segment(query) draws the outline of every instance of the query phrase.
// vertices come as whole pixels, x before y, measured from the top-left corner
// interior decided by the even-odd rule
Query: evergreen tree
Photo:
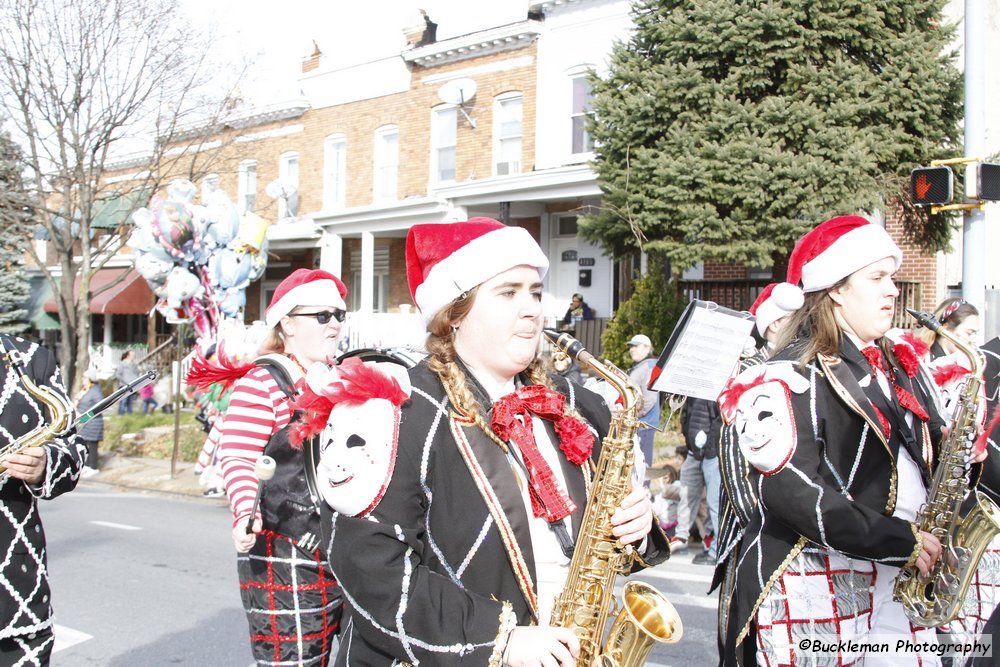
[[[669,283],[664,260],[653,254],[649,261],[647,274],[635,281],[633,295],[621,304],[602,335],[602,347],[606,358],[623,370],[627,370],[634,364],[628,352],[627,341],[637,334],[647,334],[653,345],[653,354],[657,355],[666,343],[686,305],[686,300],[681,298],[675,283]]]
[[[25,307],[30,297],[30,285],[24,269],[28,241],[24,230],[28,227],[30,219],[21,173],[23,166],[18,146],[12,141],[7,133],[0,133],[0,333],[16,333],[26,330],[28,313]]]
[[[678,270],[707,259],[765,266],[789,251],[799,234],[830,216],[903,204],[910,236],[928,248],[946,247],[950,231],[947,219],[927,217],[901,201],[910,169],[944,153],[955,154],[963,83],[947,50],[954,30],[942,22],[942,0],[639,0],[632,8],[636,29],[630,40],[614,47],[607,79],[592,78],[596,169],[605,197],[603,210],[582,220],[583,235],[602,242],[618,257],[638,249],[663,251]]]

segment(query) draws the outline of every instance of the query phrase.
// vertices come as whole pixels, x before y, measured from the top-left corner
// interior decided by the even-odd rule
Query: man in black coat
[[[47,349],[21,339],[2,335],[0,339],[3,349],[3,363],[0,369],[0,431],[4,452],[0,457],[0,465],[7,469],[0,476],[0,552],[5,556],[0,562],[0,578],[5,582],[0,588],[0,664],[47,665],[54,643],[45,540],[37,505],[37,499],[51,499],[76,487],[86,454],[86,449],[78,444],[74,435],[50,439],[40,445],[27,447],[15,453],[6,453],[11,446],[29,433],[52,422],[51,408],[40,401],[21,378],[22,372],[31,384],[51,390],[56,402],[63,402],[67,410],[71,410],[56,359]]]

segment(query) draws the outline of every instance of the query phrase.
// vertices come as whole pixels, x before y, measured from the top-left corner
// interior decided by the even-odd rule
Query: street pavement
[[[230,516],[225,499],[204,497],[191,463],[179,464],[176,475],[170,475],[170,462],[153,459],[114,457],[103,462],[100,474],[82,481],[76,491],[40,505],[48,541],[57,629],[54,665],[98,665],[125,666],[194,665],[245,667],[252,664],[246,624],[239,597],[230,532]],[[657,587],[675,606],[685,627],[680,643],[654,646],[647,662],[648,666],[707,665],[716,664],[716,597],[706,595],[712,573],[711,567],[691,563],[696,547],[633,577]]]

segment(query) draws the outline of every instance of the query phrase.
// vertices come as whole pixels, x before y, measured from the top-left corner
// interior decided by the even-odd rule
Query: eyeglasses
[[[332,310],[315,312],[313,313],[292,313],[288,316],[297,317],[315,317],[317,321],[320,325],[325,325],[329,323],[331,319],[335,319],[339,322],[344,322],[346,318],[346,311],[338,308],[333,308]]]

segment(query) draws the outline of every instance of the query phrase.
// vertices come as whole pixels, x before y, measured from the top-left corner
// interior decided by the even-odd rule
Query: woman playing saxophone
[[[802,287],[805,302],[786,324],[774,355],[765,363],[742,372],[719,399],[724,418],[733,426],[740,450],[752,467],[751,479],[758,502],[738,547],[734,592],[728,606],[724,665],[833,663],[845,665],[938,664],[936,655],[866,653],[844,644],[820,655],[810,652],[811,641],[865,640],[875,635],[904,637],[916,642],[936,642],[934,630],[912,625],[893,595],[894,579],[902,566],[912,566],[926,574],[942,554],[938,538],[914,525],[919,509],[927,497],[934,447],[941,428],[916,377],[920,362],[911,346],[884,337],[891,327],[898,291],[893,281],[903,255],[884,228],[859,216],[829,219],[800,239],[789,260],[788,282]]]
[[[537,355],[542,328],[541,291],[548,260],[527,231],[483,218],[461,223],[415,225],[407,238],[407,271],[414,300],[426,322],[428,357],[408,372],[413,392],[398,413],[398,435],[390,445],[394,454],[384,494],[371,511],[358,516],[335,515],[330,559],[349,605],[351,621],[344,631],[337,664],[391,665],[394,661],[439,665],[536,665],[571,664],[580,649],[576,636],[567,628],[547,626],[555,597],[562,590],[587,503],[591,466],[609,426],[610,414],[600,397],[555,375],[547,376]],[[640,485],[624,495],[610,517],[614,537],[639,549],[633,568],[662,561],[668,554],[665,536],[656,528],[648,495]]]
[[[8,584],[0,587],[0,652],[7,664],[47,665],[54,641],[45,541],[37,505],[38,499],[52,499],[76,487],[87,451],[72,435],[60,435],[68,423],[71,409],[55,357],[47,349],[19,338],[0,334],[0,351],[4,360],[0,371],[0,443],[3,447],[0,458],[0,508],[0,551],[9,556],[0,563],[0,578]]]

